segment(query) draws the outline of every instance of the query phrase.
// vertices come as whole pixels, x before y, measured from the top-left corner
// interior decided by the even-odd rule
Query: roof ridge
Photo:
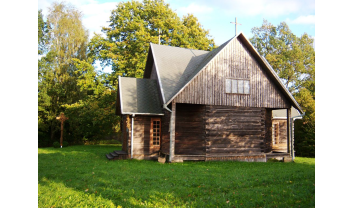
[[[176,48],[189,50],[202,51],[206,52],[210,52],[212,51],[203,50],[188,48],[186,48],[177,46],[163,45],[153,43],[149,43],[152,45],[159,46],[171,47]]]

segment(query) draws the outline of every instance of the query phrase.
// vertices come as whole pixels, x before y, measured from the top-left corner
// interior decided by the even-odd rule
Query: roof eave
[[[147,115],[160,116],[164,116],[164,114],[162,113],[145,113],[131,112],[123,112],[122,115],[133,115],[131,114],[138,115]]]
[[[152,43],[150,43],[150,47],[153,59],[153,63],[155,63],[155,66],[157,78],[159,84],[160,90],[161,95],[163,100],[162,101],[164,104],[165,102],[165,97],[162,84],[161,81],[159,72],[157,62],[156,64],[156,59],[155,59],[153,47]]]
[[[123,109],[122,96],[122,92],[121,87],[122,89],[121,84],[121,76],[118,77],[118,82],[119,94],[120,108],[120,113],[123,114]]]

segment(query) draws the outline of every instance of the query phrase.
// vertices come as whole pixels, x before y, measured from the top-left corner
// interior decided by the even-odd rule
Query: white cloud
[[[290,20],[289,23],[296,24],[315,24],[315,15],[309,15],[305,16],[300,16],[293,20]]]
[[[178,3],[171,0],[167,0],[167,1],[176,5],[183,5],[190,4],[187,8],[191,10],[200,11],[204,12],[208,12],[208,8],[215,10],[219,9],[220,11],[225,12],[229,14],[242,15],[252,15],[250,16],[261,15],[267,17],[275,17],[283,15],[293,14],[298,13],[302,14],[309,11],[313,11],[315,7],[315,0],[251,0],[217,0],[219,1],[211,0],[193,0],[193,3],[189,4],[190,0],[179,0]],[[183,9],[186,7],[179,7]],[[203,6],[197,6],[201,4]]]
[[[111,10],[115,9],[118,2],[111,2],[101,3],[96,0],[73,0],[65,2],[72,4],[77,9],[82,12],[83,16],[82,21],[85,27],[85,28],[89,30],[90,38],[92,38],[94,32],[102,34],[101,30],[102,26],[107,26],[109,25],[108,21],[111,14]],[[38,9],[42,9],[45,18],[48,13],[48,8],[57,0],[38,0]]]
[[[206,6],[202,5],[194,4],[196,3],[192,3],[190,4],[186,7],[181,7],[177,9],[177,11],[182,13],[185,14],[189,13],[194,14],[196,14],[209,13],[213,11],[213,8],[211,7]]]
[[[95,2],[95,3],[84,5],[81,6],[80,9],[84,15],[83,19],[83,23],[87,29],[89,29],[90,34],[90,38],[92,38],[94,32],[101,34],[102,34],[101,30],[103,25],[104,26],[108,26],[110,24],[108,23],[111,13],[111,11],[115,9],[117,4],[116,2],[103,3],[99,3]]]
[[[301,1],[295,0],[286,0],[288,1],[280,0],[251,0],[253,1],[245,0],[219,0],[219,4],[221,8],[236,14],[249,15],[261,15],[274,17],[299,11],[301,9],[302,5]]]

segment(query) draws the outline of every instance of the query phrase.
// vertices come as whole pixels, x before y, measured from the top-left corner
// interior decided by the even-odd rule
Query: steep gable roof
[[[161,89],[163,96],[165,102],[171,99],[172,96],[178,92],[193,76],[198,65],[202,62],[209,51],[196,50],[183,48],[173,47],[162,45],[151,44],[151,49],[159,79],[160,79]]]
[[[153,64],[155,65],[159,90],[161,94],[161,103],[168,104],[179,94],[183,91],[183,89],[207,67],[229,43],[233,41],[235,38],[243,44],[273,82],[277,86],[280,91],[301,114],[303,111],[297,102],[281,81],[278,76],[269,64],[257,51],[243,33],[240,33],[239,35],[232,38],[217,48],[209,52],[209,51],[196,50],[183,48],[160,45],[150,43],[150,46],[144,76],[144,78],[149,78],[152,72]]]

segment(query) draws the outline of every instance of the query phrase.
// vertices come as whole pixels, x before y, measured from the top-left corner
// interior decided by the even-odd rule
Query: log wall
[[[206,157],[217,157],[241,155],[255,155],[264,153],[265,149],[264,143],[265,135],[265,109],[263,108],[235,107],[223,106],[206,106],[205,122],[206,140]]]
[[[158,153],[161,149],[158,147],[151,147],[150,142],[151,117],[152,116],[136,116],[134,117],[133,148],[133,158],[136,159],[157,159]],[[131,139],[131,131],[130,131],[126,133],[128,134],[129,132],[128,139],[128,152],[130,157]],[[127,128],[131,129],[130,124]],[[131,118],[129,120],[131,123]]]
[[[239,40],[235,38],[218,54],[215,57],[182,91],[182,92],[175,97],[175,102],[180,103],[202,104],[209,105],[221,105],[247,107],[282,108],[288,108],[291,106],[281,91],[277,89],[276,85],[272,81],[258,62],[254,58],[247,49]],[[225,78],[245,79],[250,81],[250,94],[243,94],[225,93]]]
[[[178,104],[176,106],[176,112],[175,149],[175,155],[205,155],[205,134],[204,125],[205,105]]]

